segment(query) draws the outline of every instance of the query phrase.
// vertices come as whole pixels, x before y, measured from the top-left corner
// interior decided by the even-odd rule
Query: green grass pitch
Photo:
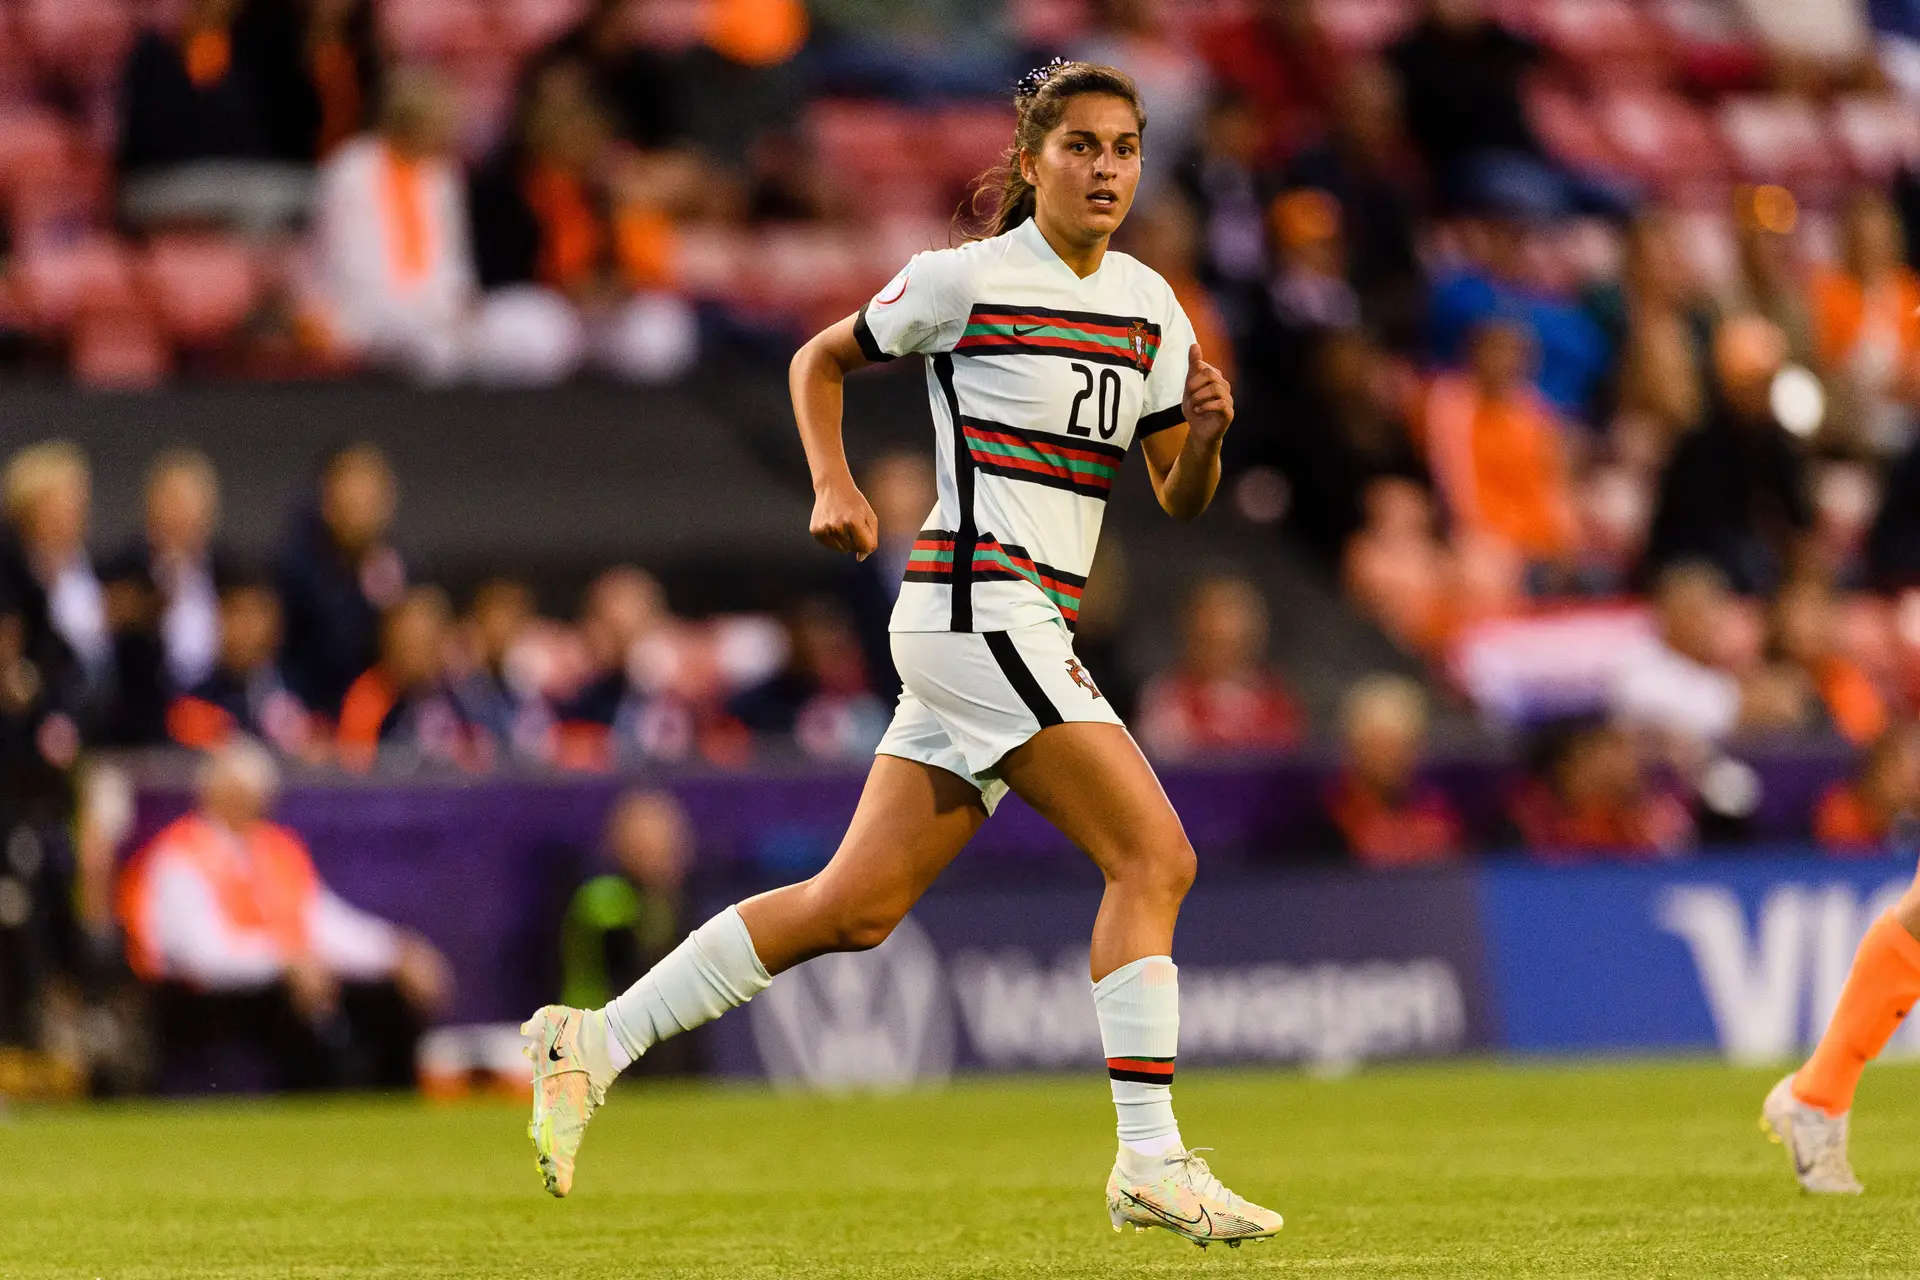
[[[893,1098],[824,1099],[734,1087],[637,1085],[620,1088],[590,1132],[574,1197],[555,1203],[540,1191],[520,1109],[496,1103],[438,1106],[400,1099],[21,1109],[0,1124],[0,1278],[307,1280],[328,1277],[725,1277],[1166,1277],[1297,1274],[1323,1276],[1920,1276],[1920,1067],[1872,1068],[1856,1105],[1855,1164],[1870,1192],[1861,1200],[1814,1200],[1798,1193],[1781,1153],[1757,1133],[1756,1110],[1774,1075],[1697,1063],[1598,1066],[1438,1065],[1373,1070],[1345,1080],[1189,1067],[1175,1091],[1187,1140],[1215,1146],[1214,1167],[1232,1187],[1284,1210],[1289,1226],[1271,1245],[1202,1251],[1163,1233],[1112,1233],[1101,1200],[1112,1144],[1104,1083],[1093,1075],[976,1082]]]

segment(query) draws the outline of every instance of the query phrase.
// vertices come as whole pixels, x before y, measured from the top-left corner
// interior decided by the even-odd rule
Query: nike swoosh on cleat
[[[1190,1228],[1205,1223],[1207,1235],[1212,1233],[1212,1227],[1209,1216],[1204,1207],[1199,1208],[1197,1215],[1192,1218],[1183,1218],[1173,1214],[1159,1206],[1135,1196],[1132,1192],[1123,1192],[1127,1199],[1140,1207],[1172,1224]]]
[[[560,1036],[564,1034],[568,1020],[564,1020],[549,1045],[548,1057],[550,1061],[557,1063],[563,1061],[562,1055],[557,1052],[557,1046]]]

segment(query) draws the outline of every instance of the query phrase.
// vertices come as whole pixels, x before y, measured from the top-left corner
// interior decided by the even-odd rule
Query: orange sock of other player
[[[1850,1109],[1857,1084],[1866,1064],[1878,1055],[1920,995],[1920,942],[1890,910],[1875,921],[1863,938],[1831,1020],[1815,1052],[1795,1076],[1791,1091],[1798,1100],[1836,1117]]]

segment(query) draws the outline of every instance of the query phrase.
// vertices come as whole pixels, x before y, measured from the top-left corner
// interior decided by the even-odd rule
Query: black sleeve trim
[[[1176,404],[1167,408],[1141,417],[1136,426],[1134,437],[1137,440],[1185,422],[1183,405]]]
[[[863,304],[855,319],[854,336],[864,356],[871,361],[877,363],[889,361],[897,358],[881,349],[867,322],[866,315],[869,304]]]

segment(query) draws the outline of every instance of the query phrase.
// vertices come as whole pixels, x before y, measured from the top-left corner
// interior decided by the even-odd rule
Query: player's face
[[[1141,139],[1135,110],[1124,99],[1106,94],[1080,94],[1068,100],[1062,121],[1047,135],[1038,154],[1023,155],[1023,167],[1037,191],[1037,212],[1047,225],[1074,241],[1085,242],[1109,236],[1121,225],[1133,201],[1141,173]]]

